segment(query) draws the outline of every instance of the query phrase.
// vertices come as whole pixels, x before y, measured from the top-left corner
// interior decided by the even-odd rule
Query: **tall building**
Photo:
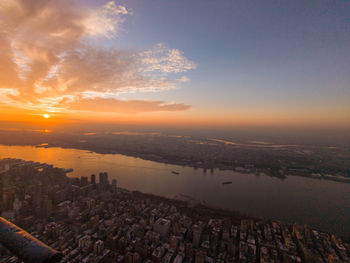
[[[108,173],[106,172],[102,172],[104,173],[100,173],[99,176],[99,184],[103,185],[105,184],[109,184],[108,177]]]
[[[201,234],[202,230],[201,231],[200,225],[199,227],[196,223],[193,227],[193,244],[195,248],[199,247],[200,243]]]
[[[97,184],[96,183],[96,178],[95,174],[91,174],[90,179],[90,183],[93,185]]]
[[[43,196],[40,207],[40,213],[41,217],[46,218],[50,216],[51,216],[53,207],[52,202],[53,201],[49,199],[47,195],[43,195]]]
[[[112,181],[112,191],[115,193],[117,190],[117,181],[118,180],[114,179]]]
[[[88,185],[88,177],[84,176],[82,176],[80,180],[80,186],[84,186]]]
[[[99,174],[99,186],[100,190],[107,190],[109,185],[108,174],[107,172],[104,172]]]
[[[178,244],[178,238],[176,236],[172,236],[170,240],[170,248],[174,250],[175,251],[176,251]]]

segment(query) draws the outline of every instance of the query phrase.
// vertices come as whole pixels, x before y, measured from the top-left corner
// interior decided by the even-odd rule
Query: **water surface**
[[[118,186],[125,188],[168,197],[174,197],[182,194],[207,203],[207,204],[238,211],[247,214],[267,218],[277,219],[292,222],[306,223],[314,227],[327,231],[335,232],[339,235],[350,235],[350,184],[294,176],[290,176],[284,180],[264,175],[242,174],[237,172],[216,170],[212,173],[197,169],[148,161],[118,154],[99,154],[83,150],[55,148],[38,148],[31,146],[6,146],[0,145],[0,158],[11,157],[51,164],[58,167],[67,168],[73,168],[74,172],[67,174],[72,177],[88,176],[93,173],[97,174],[102,171],[108,171],[110,180],[114,178],[118,180]],[[231,185],[222,185],[223,181],[232,181]],[[173,174],[172,171],[178,171],[179,175]]]

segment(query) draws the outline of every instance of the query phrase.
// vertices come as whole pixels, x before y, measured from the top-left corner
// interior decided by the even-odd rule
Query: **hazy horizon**
[[[223,138],[240,141],[251,140],[266,140],[272,142],[284,142],[314,145],[333,145],[350,146],[350,129],[345,128],[323,127],[315,127],[307,128],[303,127],[253,126],[248,127],[212,126],[199,125],[189,126],[167,125],[118,124],[104,123],[71,123],[67,125],[48,124],[44,123],[40,125],[36,124],[12,122],[4,122],[0,124],[0,133],[7,134],[13,136],[17,132],[40,133],[44,136],[52,133],[66,135],[73,134],[80,135],[92,133],[96,133],[101,136],[116,132],[129,132],[136,133],[130,135],[147,134],[174,135],[200,137],[217,138]]]

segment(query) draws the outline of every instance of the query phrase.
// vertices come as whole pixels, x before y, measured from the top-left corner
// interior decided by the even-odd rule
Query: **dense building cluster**
[[[0,162],[0,170],[2,182],[2,199],[1,206],[2,216],[14,222],[45,243],[62,252],[64,256],[61,262],[123,262],[130,263],[153,262],[172,263],[191,262],[195,263],[228,262],[350,262],[350,245],[331,234],[313,230],[306,226],[285,224],[280,222],[263,221],[234,216],[229,213],[204,207],[189,208],[186,203],[118,188],[116,180],[109,183],[108,173],[100,173],[98,183],[95,177],[67,178],[65,170],[53,167],[49,165],[24,161],[16,159],[5,159]],[[4,248],[0,247],[0,262],[21,262]]]

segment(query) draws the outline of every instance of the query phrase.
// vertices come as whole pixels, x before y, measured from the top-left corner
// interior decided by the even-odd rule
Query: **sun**
[[[48,114],[43,114],[43,117],[46,119],[50,118],[50,115]]]

